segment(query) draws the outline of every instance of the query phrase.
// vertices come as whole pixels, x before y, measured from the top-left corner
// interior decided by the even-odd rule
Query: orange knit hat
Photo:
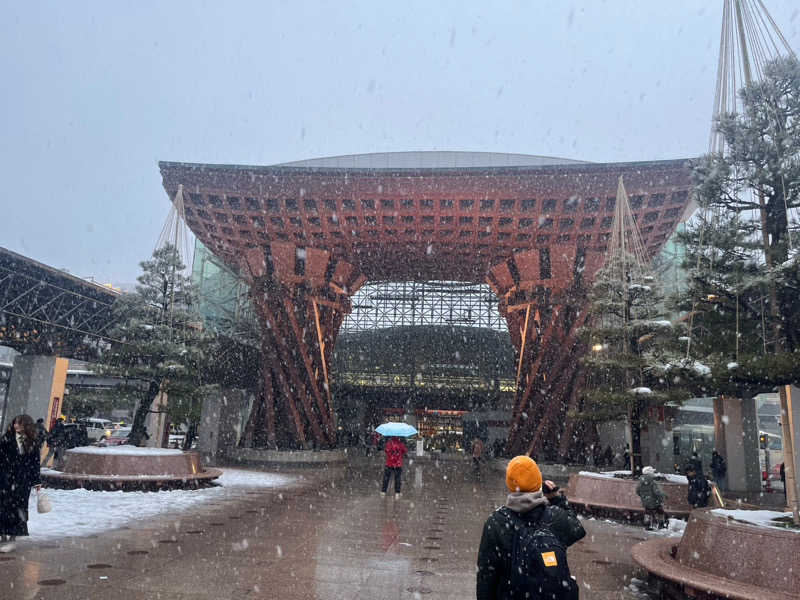
[[[535,461],[529,457],[524,455],[514,457],[509,463],[506,472],[506,484],[510,492],[535,492],[541,490],[542,482],[542,477],[541,472]]]

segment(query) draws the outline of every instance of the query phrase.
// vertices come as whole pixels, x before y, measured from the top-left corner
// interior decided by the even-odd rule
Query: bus
[[[710,475],[710,465],[712,453],[715,448],[714,425],[691,425],[683,424],[673,427],[673,452],[676,471],[680,471],[695,451],[701,460],[705,474]],[[779,480],[780,465],[783,461],[782,436],[760,429],[757,444],[762,482]]]

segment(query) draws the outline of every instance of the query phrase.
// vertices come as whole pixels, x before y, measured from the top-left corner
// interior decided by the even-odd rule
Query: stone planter
[[[68,450],[65,455],[64,471],[42,470],[42,481],[52,487],[71,488],[141,490],[203,487],[221,475],[221,470],[204,468],[197,452],[166,449],[140,448],[125,445],[112,448],[85,447]]]
[[[744,523],[711,513],[712,509],[700,509],[692,512],[683,536],[677,544],[675,538],[655,539],[637,544],[632,550],[634,560],[649,572],[652,578],[661,583],[662,591],[669,598],[693,598],[749,600],[786,600],[800,598],[800,572],[797,561],[800,550],[800,532],[788,531]]]
[[[570,475],[566,493],[569,503],[587,512],[635,521],[641,520],[644,514],[640,499],[636,492],[638,480],[574,473]],[[666,481],[657,482],[666,495],[664,509],[667,515],[679,518],[686,518],[692,510],[687,500],[688,485],[684,483],[677,483]]]

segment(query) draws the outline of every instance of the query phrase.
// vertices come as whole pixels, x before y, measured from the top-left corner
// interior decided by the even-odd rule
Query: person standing
[[[63,465],[63,456],[66,449],[66,441],[67,434],[64,417],[60,417],[47,436],[48,452],[44,460],[45,467],[49,462],[52,456],[54,459],[53,468],[59,470]]]
[[[35,425],[36,429],[36,442],[39,447],[43,447],[47,439],[47,431],[45,427],[43,418],[38,418]]]
[[[647,530],[652,530],[656,524],[659,528],[664,527],[666,521],[663,506],[666,496],[658,484],[655,480],[655,469],[651,466],[647,466],[642,469],[642,474],[636,488],[636,493],[640,498],[645,514],[645,524]]]
[[[694,508],[702,508],[708,506],[711,491],[710,486],[702,470],[696,470],[693,465],[687,468],[686,474],[688,482],[688,486],[687,499],[689,504]]]
[[[725,490],[725,478],[727,471],[727,467],[725,459],[715,450],[713,450],[710,466],[713,478],[716,484],[720,490]]]
[[[473,470],[476,474],[480,474],[480,468],[481,460],[484,449],[484,442],[479,438],[477,437],[472,440],[472,452]]]
[[[687,475],[691,471],[698,473],[702,473],[702,462],[698,455],[697,451],[693,451],[691,456],[686,462],[684,467],[684,471]]]
[[[512,598],[578,599],[578,588],[576,582],[570,575],[566,559],[566,549],[587,534],[574,513],[553,482],[543,482],[537,463],[528,456],[521,455],[511,459],[506,470],[506,485],[509,492],[505,505],[493,512],[485,522],[478,552],[476,596],[478,600],[500,600]]]
[[[29,415],[24,414],[15,417],[7,432],[0,440],[0,552],[7,553],[16,549],[16,537],[29,535],[27,526],[29,499],[32,488],[40,489],[40,448],[36,442],[36,427],[33,420]]]
[[[408,451],[404,443],[398,437],[391,437],[385,446],[385,467],[381,492],[381,496],[385,496],[389,485],[390,478],[394,475],[395,498],[401,498],[401,481],[402,469],[404,457]]]

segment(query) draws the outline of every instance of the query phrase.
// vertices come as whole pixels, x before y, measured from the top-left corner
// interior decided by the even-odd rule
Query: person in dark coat
[[[714,480],[720,490],[725,489],[724,483],[727,470],[726,460],[715,450],[713,450],[710,466],[711,472]]]
[[[0,441],[0,552],[7,553],[16,549],[15,537],[28,535],[28,505],[31,488],[41,488],[40,475],[40,447],[36,441],[36,429],[33,419],[28,415],[21,415],[14,418],[10,427]]]
[[[542,476],[537,464],[529,456],[517,456],[509,462],[506,472],[506,483],[509,493],[505,505],[491,514],[485,523],[477,557],[477,579],[476,594],[477,600],[501,600],[508,597],[510,590],[511,559],[516,527],[515,518],[507,513],[513,511],[530,526],[535,527],[544,517],[548,523],[548,528],[559,541],[568,547],[583,538],[587,534],[576,516],[554,484],[548,482],[547,494],[552,500],[544,495]]]
[[[702,462],[698,455],[696,450],[686,462],[684,466],[684,473],[687,474],[691,471],[702,474]]]
[[[65,419],[61,416],[47,436],[48,452],[44,460],[44,464],[47,465],[52,457],[54,458],[53,468],[58,469],[63,468],[63,456],[66,449],[66,441],[67,433],[65,425]]]
[[[37,437],[37,444],[41,448],[46,443],[48,433],[45,427],[43,418],[38,418],[35,425]]]
[[[694,508],[702,508],[708,506],[711,490],[710,486],[705,476],[701,471],[689,469],[686,474],[688,482],[688,488],[687,499],[689,504]]]

